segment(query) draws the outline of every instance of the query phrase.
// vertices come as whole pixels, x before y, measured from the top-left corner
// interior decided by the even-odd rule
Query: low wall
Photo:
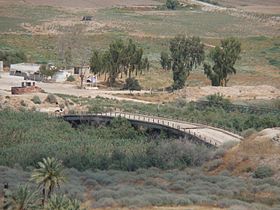
[[[14,95],[19,95],[23,94],[30,93],[42,92],[43,90],[40,88],[36,86],[26,86],[24,87],[11,87],[11,93]]]

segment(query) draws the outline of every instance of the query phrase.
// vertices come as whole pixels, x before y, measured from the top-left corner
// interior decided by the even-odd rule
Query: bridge
[[[183,121],[154,116],[140,114],[136,114],[121,112],[109,112],[107,113],[86,114],[72,115],[63,115],[62,117],[64,120],[73,124],[83,124],[81,123],[94,124],[105,123],[110,121],[114,118],[119,117],[126,118],[132,125],[139,126],[145,126],[149,128],[153,128],[166,130],[181,137],[187,138],[192,141],[204,143],[213,146],[218,147],[228,142],[238,142],[244,139],[240,136],[231,132],[218,128],[206,125],[196,123],[192,123]]]

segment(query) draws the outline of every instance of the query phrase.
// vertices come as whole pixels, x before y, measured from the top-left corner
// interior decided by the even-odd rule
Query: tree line
[[[188,37],[183,35],[179,35],[170,40],[169,45],[169,52],[161,51],[160,58],[160,63],[163,69],[168,70],[172,70],[173,74],[173,81],[172,90],[180,89],[184,87],[191,71],[201,66],[203,67],[204,73],[208,78],[213,86],[226,86],[229,80],[229,76],[236,73],[235,63],[240,59],[241,47],[241,43],[235,38],[227,38],[221,41],[220,45],[212,48],[208,54],[205,53],[205,46],[199,37]],[[127,78],[125,87],[128,89],[141,89],[135,78],[144,71],[149,71],[150,67],[150,63],[147,57],[144,56],[144,50],[140,47],[131,39],[125,41],[121,39],[117,39],[112,42],[106,50],[100,50],[94,49],[91,55],[85,55],[83,59],[82,66],[88,59],[90,66],[91,72],[98,75],[104,74],[107,82],[109,86],[114,86],[117,79],[125,77]],[[4,60],[4,65],[8,65],[12,63],[23,62],[27,61],[25,54],[20,51],[0,51],[0,60]],[[71,53],[66,50],[64,53],[64,60],[65,68],[71,66]],[[41,72],[50,72],[47,68],[46,70]]]
[[[209,54],[207,56],[211,62],[204,62],[206,57],[205,52],[204,45],[199,37],[188,37],[180,35],[170,40],[170,45],[169,47],[170,53],[165,52],[161,52],[160,63],[163,69],[168,70],[172,69],[173,75],[173,89],[180,89],[184,87],[187,79],[191,71],[195,69],[203,63],[204,74],[210,79],[213,86],[226,86],[229,80],[229,75],[236,74],[236,69],[234,66],[237,60],[240,59],[241,47],[241,43],[237,39],[233,38],[227,38],[221,41],[220,47],[219,45],[210,50]]]
[[[110,86],[114,85],[118,77],[123,78],[123,76],[130,78],[134,75],[142,74],[142,70],[149,70],[149,65],[150,67],[149,61],[147,57],[143,57],[143,49],[135,44],[132,39],[129,39],[127,43],[120,39],[119,39],[112,42],[107,50],[103,51],[98,50],[94,50],[91,58],[90,59],[90,65],[91,71],[95,74],[105,74],[105,78]]]

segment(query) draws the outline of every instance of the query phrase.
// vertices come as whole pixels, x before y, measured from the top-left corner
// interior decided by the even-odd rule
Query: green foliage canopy
[[[209,56],[213,63],[212,67],[211,64],[205,63],[204,66],[204,72],[211,81],[213,86],[227,86],[227,84],[229,80],[228,76],[231,74],[236,74],[236,70],[234,66],[237,60],[240,59],[241,48],[241,44],[237,39],[233,38],[228,38],[221,41],[221,46],[217,46],[213,49],[210,52]]]
[[[3,61],[4,66],[9,66],[10,64],[26,62],[27,60],[27,58],[24,52],[15,50],[0,50],[0,61]]]
[[[180,89],[184,87],[185,85],[186,80],[192,70],[194,69],[203,62],[204,58],[204,45],[201,41],[199,37],[188,37],[181,35],[179,35],[170,41],[170,48],[172,64],[173,78],[174,81],[173,86],[174,89]]]
[[[171,68],[171,60],[168,54],[168,53],[163,51],[162,53],[161,51],[160,62],[160,63],[163,69],[166,70],[170,70]]]
[[[139,70],[141,74],[143,69],[149,70],[149,63],[148,58],[143,58],[143,49],[139,47],[134,43],[132,39],[129,39],[127,43],[120,39],[114,41],[109,45],[109,49],[103,52],[95,50],[93,52],[90,62],[91,71],[96,74],[104,74],[102,73],[108,74],[107,82],[108,82],[110,86],[114,85],[116,80],[120,74],[121,78],[124,74],[130,78],[134,72],[137,77]]]

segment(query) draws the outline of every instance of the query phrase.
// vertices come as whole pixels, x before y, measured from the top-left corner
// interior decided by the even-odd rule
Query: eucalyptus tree
[[[180,89],[184,87],[185,85],[186,80],[192,70],[196,68],[203,62],[204,58],[204,45],[201,41],[199,37],[187,37],[182,35],[178,35],[170,41],[170,47],[171,57],[173,76],[173,89]]]
[[[217,46],[210,51],[209,56],[213,64],[212,65],[207,63],[204,64],[204,72],[211,81],[212,85],[215,86],[227,86],[227,84],[229,80],[228,76],[232,74],[236,74],[236,70],[234,66],[237,60],[240,59],[241,48],[241,44],[237,39],[233,38],[228,38],[221,41],[221,46]]]
[[[114,85],[116,80],[120,74],[121,79],[125,74],[127,78],[131,78],[133,73],[137,76],[140,70],[140,74],[144,70],[149,70],[150,65],[148,59],[149,58],[143,58],[143,49],[139,47],[134,43],[132,39],[129,39],[127,43],[120,39],[114,41],[109,45],[109,49],[103,52],[98,51],[94,50],[91,57],[90,62],[91,71],[96,74],[105,74],[105,78],[110,86]],[[106,76],[108,73],[108,79]]]
[[[163,69],[166,70],[170,70],[171,68],[171,60],[168,53],[163,51],[162,53],[161,51],[160,59],[160,63]]]

